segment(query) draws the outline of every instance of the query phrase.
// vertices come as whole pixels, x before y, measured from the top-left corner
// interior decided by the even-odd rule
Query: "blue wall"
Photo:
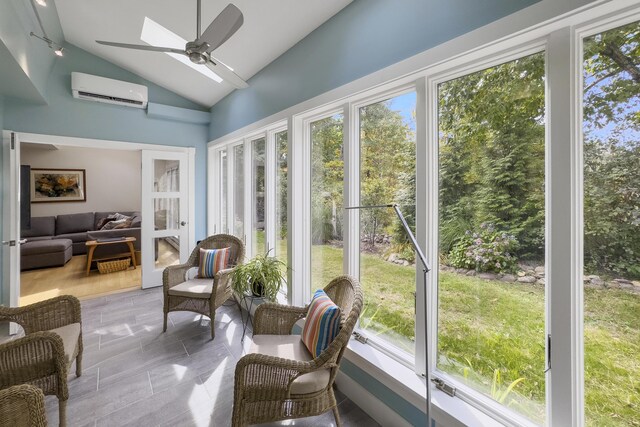
[[[250,79],[249,88],[233,92],[213,107],[209,136],[212,140],[294,105],[388,66],[512,13],[534,3],[539,0],[401,0],[356,0]]]
[[[75,71],[143,84],[149,88],[149,101],[182,108],[201,109],[198,105],[72,45],[65,44],[65,57],[57,59],[47,82],[47,94],[48,105],[39,105],[23,100],[11,98],[5,98],[4,119],[5,128],[21,132],[80,137],[177,146],[196,147],[196,238],[205,237],[206,229],[206,160],[207,124],[195,124],[163,119],[150,118],[144,110],[73,99],[71,92],[71,72]]]

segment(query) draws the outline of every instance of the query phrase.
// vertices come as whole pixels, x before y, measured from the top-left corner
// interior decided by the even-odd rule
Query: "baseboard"
[[[411,427],[410,423],[380,400],[369,392],[358,383],[342,372],[338,372],[336,379],[336,384],[338,389],[383,427],[387,426],[400,427]]]

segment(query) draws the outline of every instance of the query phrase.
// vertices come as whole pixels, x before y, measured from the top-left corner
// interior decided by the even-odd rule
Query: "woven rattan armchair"
[[[218,234],[207,238],[201,241],[192,252],[188,260],[185,264],[170,266],[163,271],[164,317],[163,331],[166,332],[168,313],[172,311],[189,311],[205,315],[210,318],[211,338],[215,338],[215,331],[214,322],[216,309],[232,296],[230,274],[235,266],[243,262],[244,256],[244,245],[241,240],[234,236],[225,234]],[[207,249],[217,249],[231,247],[230,252],[228,268],[217,272],[213,279],[196,278],[190,279],[187,276],[189,269],[199,266],[200,248]]]
[[[299,335],[290,335],[296,321],[305,317],[308,309],[268,303],[261,304],[255,311],[253,344],[250,353],[240,359],[235,368],[234,401],[232,421],[233,427],[318,415],[332,409],[337,425],[341,425],[334,393],[333,386],[340,362],[363,306],[363,295],[359,282],[350,276],[341,276],[332,280],[325,288],[325,292],[341,310],[342,315],[340,332],[328,347],[317,357],[313,358],[302,342]],[[293,353],[293,358],[285,357]]]
[[[25,427],[47,427],[47,422],[44,401],[44,394],[40,388],[30,385],[24,384],[10,387],[6,389],[0,390],[0,426]]]
[[[0,345],[0,390],[19,384],[31,384],[41,388],[45,395],[57,395],[59,402],[59,418],[61,427],[66,425],[66,405],[69,395],[67,381],[68,372],[74,360],[76,361],[76,375],[81,376],[83,347],[82,340],[80,303],[76,297],[65,295],[22,307],[14,308],[0,307],[0,321],[10,321],[21,325],[25,332],[25,336]]]

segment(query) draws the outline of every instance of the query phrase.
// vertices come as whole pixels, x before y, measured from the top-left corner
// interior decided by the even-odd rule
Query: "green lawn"
[[[484,280],[441,271],[439,293],[439,368],[474,384],[490,395],[504,398],[504,403],[540,422],[544,414],[544,287]],[[640,309],[640,295],[617,290],[585,289],[585,358],[586,414],[587,424],[595,426],[640,426]],[[365,311],[361,321],[363,325],[389,338],[407,351],[412,351],[414,323],[414,269],[385,262],[374,255],[362,254],[362,280],[365,290]],[[328,246],[313,246],[312,251],[312,288],[319,288],[342,271],[342,249]],[[504,396],[507,385],[523,377],[508,395]],[[500,376],[499,382],[493,378],[497,371]],[[499,385],[492,394],[492,385]]]

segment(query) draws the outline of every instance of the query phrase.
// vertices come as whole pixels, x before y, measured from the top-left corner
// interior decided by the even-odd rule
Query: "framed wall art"
[[[31,168],[31,203],[50,202],[71,202],[86,201],[86,178],[84,169],[47,169]]]

